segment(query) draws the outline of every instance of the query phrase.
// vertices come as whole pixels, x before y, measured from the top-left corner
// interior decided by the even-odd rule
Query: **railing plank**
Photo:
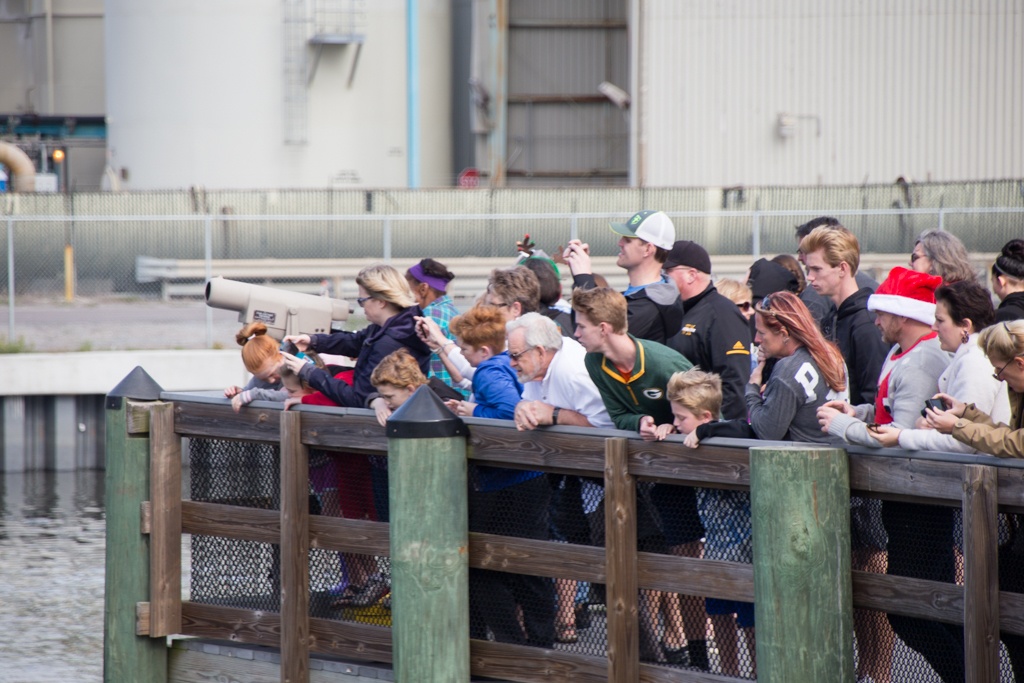
[[[999,622],[1000,630],[1006,632],[1024,636],[1024,594],[1014,593],[1001,591],[999,595]]]
[[[470,566],[475,568],[557,578],[566,578],[597,583],[605,583],[606,575],[604,566],[605,558],[604,548],[582,546],[557,542],[507,537],[471,531],[469,535]]]
[[[190,602],[185,602],[182,606],[184,635],[266,646],[276,648],[280,645],[281,618],[279,614],[271,612]],[[342,622],[324,619],[310,618],[310,651],[325,655],[348,656],[378,662],[391,662],[391,632],[388,628],[356,622]]]
[[[319,448],[346,451],[368,452],[378,454],[387,454],[387,445],[384,430],[378,423],[374,415],[368,411],[360,411],[365,414],[346,414],[343,420],[329,413],[309,412],[302,411],[302,442],[309,446]]]
[[[390,555],[389,527],[388,523],[363,520],[348,520],[336,517],[310,516],[310,538],[312,547],[345,552],[385,556]]]
[[[890,613],[949,623],[963,623],[964,605],[963,587],[959,585],[928,580],[873,573],[854,570],[852,574],[854,593],[854,607],[880,610]]]
[[[280,535],[280,516],[278,511],[194,501],[182,501],[182,530],[186,533],[198,535],[208,535],[264,543],[277,543]]]
[[[608,683],[639,680],[639,629],[636,516],[636,492],[635,479],[628,472],[628,441],[623,438],[611,438],[606,441],[605,474],[605,521],[606,535],[607,597],[606,611],[607,621]]]
[[[643,552],[638,552],[638,583],[643,588],[669,592],[750,602],[754,602],[753,565],[735,562],[692,558]]]
[[[968,683],[982,683],[999,679],[999,587],[997,549],[997,490],[996,471],[991,467],[967,464],[963,469],[963,502],[965,610],[964,619],[965,658]]]
[[[175,431],[181,437],[199,437],[276,443],[280,442],[279,410],[247,408],[236,414],[228,401],[223,404],[197,403],[187,403],[175,401]]]
[[[670,484],[700,485],[710,483],[732,486],[749,487],[750,479],[749,452],[742,449],[713,446],[702,446],[696,449],[686,448],[679,440],[671,439],[661,442],[629,441],[630,473],[637,477]]]
[[[850,486],[852,491],[868,493],[875,497],[927,504],[959,504],[962,494],[961,465],[954,462],[886,456],[859,455],[851,459],[850,476]]]
[[[280,508],[281,589],[280,604],[282,624],[280,647],[281,651],[281,683],[309,683],[309,487],[308,450],[301,442],[301,414],[285,411],[280,413],[281,429],[281,454],[280,461],[281,501]]]
[[[580,437],[579,429],[544,429],[521,432],[504,427],[485,425],[473,425],[468,441],[469,457],[476,461],[492,463],[500,466],[524,469],[542,469],[548,472],[581,475],[599,476],[604,467],[604,445],[602,439],[591,436]]]
[[[160,403],[152,405],[150,420],[151,429],[150,446],[150,633],[150,637],[163,637],[179,632],[181,625],[181,562],[182,504],[181,439],[174,432],[174,403]]]
[[[546,650],[527,646],[471,639],[470,644],[471,674],[497,679],[530,683],[534,682],[569,681],[584,683],[602,683],[608,680],[608,664],[604,658],[575,653]]]

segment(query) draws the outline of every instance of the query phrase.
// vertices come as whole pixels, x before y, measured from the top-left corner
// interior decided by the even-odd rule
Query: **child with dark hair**
[[[992,282],[992,289],[1001,302],[995,314],[996,320],[1002,322],[1020,319],[1024,319],[1024,239],[1013,239],[1006,243],[1002,248],[991,269]]]
[[[537,256],[532,256],[519,263],[534,272],[540,284],[540,306],[538,312],[554,321],[558,325],[562,335],[571,337],[573,330],[572,319],[569,312],[555,307],[562,299],[562,288],[557,269],[552,260]]]
[[[448,286],[455,276],[445,265],[431,258],[425,258],[407,270],[405,276],[415,298],[423,312],[423,316],[436,322],[446,340],[453,340],[449,330],[450,321],[458,315],[458,310],[447,292]],[[458,387],[439,355],[438,350],[432,349],[433,354],[429,362],[428,378],[436,377],[446,384],[457,389],[461,397],[465,397],[468,393]]]

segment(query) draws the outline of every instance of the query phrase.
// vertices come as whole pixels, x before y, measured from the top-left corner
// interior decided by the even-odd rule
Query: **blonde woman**
[[[356,362],[352,386],[333,378],[327,371],[317,368],[290,354],[282,354],[286,364],[315,389],[320,391],[340,406],[377,408],[373,401],[384,402],[374,390],[371,380],[372,372],[382,359],[399,348],[407,348],[423,371],[427,372],[431,351],[415,332],[416,317],[424,315],[416,302],[404,276],[391,266],[382,264],[368,267],[360,271],[356,279],[359,295],[357,300],[370,324],[360,331],[325,334],[303,334],[286,337],[285,341],[293,342],[302,351],[313,350],[323,354],[334,354],[355,357]]]

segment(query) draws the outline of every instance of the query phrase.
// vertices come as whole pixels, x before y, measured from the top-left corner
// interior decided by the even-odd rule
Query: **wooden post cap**
[[[155,401],[159,399],[163,389],[141,366],[137,366],[107,394],[105,404],[106,409],[111,410],[120,409],[124,398],[142,401]]]
[[[386,433],[389,438],[442,438],[468,435],[468,430],[464,422],[447,408],[443,402],[426,384],[417,389],[409,399],[392,414],[386,425]]]

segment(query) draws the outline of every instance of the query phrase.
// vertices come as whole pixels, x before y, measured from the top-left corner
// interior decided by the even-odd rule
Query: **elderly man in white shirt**
[[[553,321],[538,313],[528,313],[506,324],[508,351],[512,367],[517,371],[519,381],[524,385],[522,399],[515,409],[515,419],[518,430],[530,430],[542,425],[564,425],[614,428],[599,392],[590,377],[584,364],[585,349],[574,339],[562,336],[557,325]]]
[[[520,431],[531,430],[542,425],[566,425],[590,427],[615,428],[603,401],[584,364],[585,349],[574,339],[562,336],[557,324],[539,313],[528,313],[506,324],[508,351],[511,363],[524,387],[521,401],[515,409],[515,424]],[[553,534],[557,539],[575,543],[591,543],[591,536],[586,516],[596,511],[603,497],[603,488],[596,483],[576,477],[566,477],[559,485],[552,504]],[[576,628],[585,626],[585,621],[577,621],[575,606],[576,581],[560,579],[556,581],[557,609],[555,637],[558,642],[571,643],[578,639]]]

